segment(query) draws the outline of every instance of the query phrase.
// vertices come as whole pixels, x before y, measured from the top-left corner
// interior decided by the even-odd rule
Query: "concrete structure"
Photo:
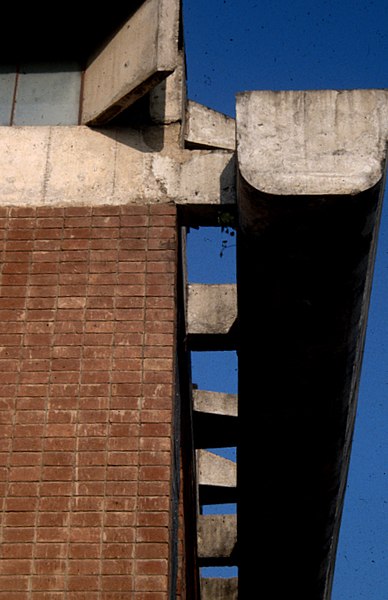
[[[2,262],[0,308],[1,525],[0,600],[230,600],[251,598],[258,588],[265,597],[329,600],[350,452],[382,194],[388,134],[388,91],[248,92],[237,97],[237,122],[186,99],[184,53],[179,0],[138,0],[130,6],[91,16],[81,8],[76,25],[68,16],[55,34],[41,27],[39,14],[27,14],[19,29],[25,37],[23,48],[3,48],[1,107],[0,220]],[[236,286],[187,286],[184,264],[184,225],[222,224],[233,219],[238,232],[238,273]],[[239,356],[239,394],[235,395],[193,389],[190,370],[190,350],[236,348]],[[200,579],[202,565],[238,565],[239,579]],[[237,515],[202,515],[204,504],[237,501]],[[238,466],[207,449],[238,445]],[[259,563],[251,541],[261,550]],[[16,9],[6,8],[10,23]]]

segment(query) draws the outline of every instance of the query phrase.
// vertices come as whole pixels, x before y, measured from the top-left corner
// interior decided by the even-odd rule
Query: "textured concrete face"
[[[239,94],[237,98],[237,129],[238,163],[241,178],[253,188],[263,193],[275,195],[298,195],[355,194],[371,188],[383,178],[386,146],[388,136],[388,92],[384,90],[323,90],[302,92],[289,91],[285,92],[259,91]]]
[[[201,583],[201,600],[238,600],[238,578],[202,578]]]
[[[154,127],[143,130],[121,129],[97,130],[86,127],[0,127],[0,143],[3,150],[0,171],[0,205],[80,204],[106,204],[175,202],[181,204],[231,204],[235,202],[234,187],[234,172],[230,168],[231,154],[224,151],[184,150],[179,147],[180,125],[171,125],[167,127]],[[29,160],[26,160],[26,148],[29,148]]]
[[[184,58],[183,52],[179,52],[178,66],[169,76],[154,88],[150,91],[150,115],[153,122],[159,124],[167,124],[184,120],[186,97],[186,78]]]
[[[200,485],[226,487],[229,488],[236,487],[237,481],[237,476],[236,463],[232,461],[205,450],[197,450],[198,484]]]
[[[207,558],[211,560],[212,564],[216,564],[218,559],[219,564],[234,564],[234,555],[236,548],[237,538],[236,515],[200,515],[198,518],[198,556],[205,563]]]
[[[82,122],[86,124],[105,122],[145,94],[177,67],[178,60],[179,0],[146,0],[93,61],[85,71]]]
[[[188,301],[187,332],[190,334],[221,334],[225,335],[229,333],[237,318],[237,295],[236,286],[232,284],[211,285],[201,284],[190,284],[188,287]]]
[[[237,395],[218,392],[199,390],[193,390],[193,406],[195,411],[220,415],[235,417],[238,415],[237,400]]]
[[[185,139],[186,143],[192,146],[215,148],[222,148],[230,150],[235,150],[236,144],[235,120],[225,115],[193,101],[188,101],[187,107]]]

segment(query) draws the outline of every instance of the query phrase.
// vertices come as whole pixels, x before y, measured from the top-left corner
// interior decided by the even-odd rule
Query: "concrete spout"
[[[260,210],[262,223],[268,218],[267,211],[271,210],[270,203],[277,205],[275,197],[296,196],[356,195],[374,187],[381,182],[384,176],[388,127],[388,90],[370,89],[372,90],[268,91],[245,92],[237,95],[237,150],[240,221],[243,228],[250,229],[261,226],[258,222],[258,210]]]

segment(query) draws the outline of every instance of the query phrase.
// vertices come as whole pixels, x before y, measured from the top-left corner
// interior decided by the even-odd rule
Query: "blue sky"
[[[313,89],[388,88],[388,4],[382,0],[361,1],[357,0],[321,0],[317,2],[302,0],[183,0],[189,98],[232,116],[235,110],[235,94],[240,91],[259,89]],[[359,406],[337,562],[332,600],[388,600],[388,295],[388,193],[386,195],[381,225],[359,399]],[[221,259],[219,253],[224,235],[204,230],[191,233],[189,248],[190,264],[189,275],[193,281],[228,282],[233,280],[234,241],[229,239],[229,246]],[[234,392],[236,378],[234,358],[218,356],[194,357],[194,376],[200,386]]]

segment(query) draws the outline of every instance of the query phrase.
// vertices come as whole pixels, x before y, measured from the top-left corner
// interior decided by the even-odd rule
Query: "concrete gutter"
[[[327,91],[315,92],[255,92],[239,95],[237,104],[238,216],[241,227],[238,243],[239,389],[238,504],[240,561],[239,584],[243,598],[255,584],[255,557],[250,554],[249,541],[260,537],[266,550],[261,565],[263,589],[278,597],[294,595],[302,600],[329,600],[350,455],[382,199],[388,134],[388,91],[382,90]],[[252,456],[260,479],[260,494],[252,496]],[[251,519],[253,513],[265,516],[259,523]]]

